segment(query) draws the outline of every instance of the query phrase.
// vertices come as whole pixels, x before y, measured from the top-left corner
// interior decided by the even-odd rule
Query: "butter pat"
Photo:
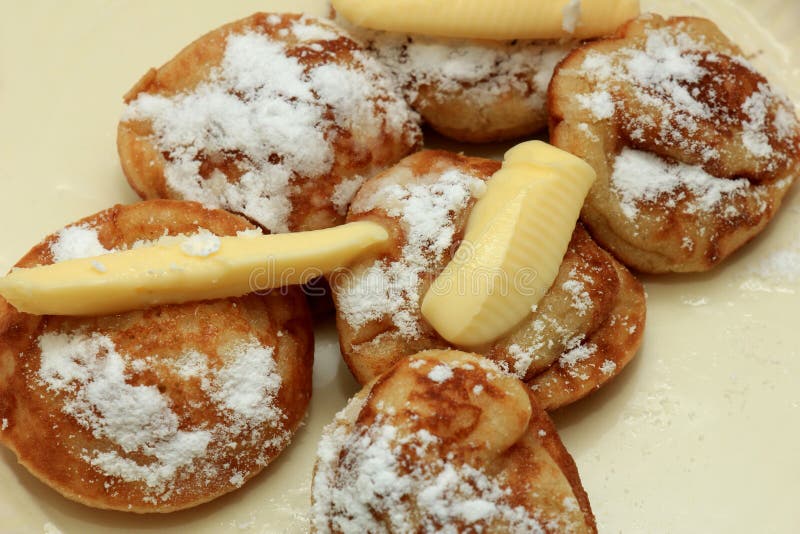
[[[16,269],[0,281],[0,294],[19,311],[41,315],[102,315],[144,308],[155,305],[239,296],[256,291],[262,291],[293,284],[302,284],[347,264],[364,251],[385,243],[389,236],[383,226],[367,221],[360,221],[325,230],[261,236],[218,237],[206,231],[185,239],[169,239],[151,246],[27,269]]]
[[[421,309],[423,316],[442,337],[454,344],[465,347],[476,347],[494,341],[507,333],[528,315],[554,282],[569,243],[585,197],[596,176],[594,170],[581,159],[540,141],[531,141],[515,146],[506,153],[502,167],[489,181],[486,193],[476,202],[467,224],[464,239],[450,262],[434,282],[424,297]]]
[[[612,34],[623,22],[639,16],[639,0],[553,0],[547,1],[509,0],[395,0],[391,2],[370,0],[332,0],[332,5],[338,13],[354,24],[371,29],[446,37],[500,40],[523,39],[557,39],[567,37],[582,39]]]

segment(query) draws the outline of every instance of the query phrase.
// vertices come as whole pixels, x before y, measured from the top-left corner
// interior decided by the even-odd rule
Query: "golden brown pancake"
[[[0,298],[0,439],[32,474],[68,498],[93,507],[138,512],[170,512],[203,503],[235,489],[259,472],[286,447],[304,414],[310,398],[313,343],[309,313],[304,297],[294,289],[283,292],[158,307],[111,316],[93,317],[36,316],[20,313]],[[221,236],[254,229],[245,219],[220,210],[208,210],[196,203],[157,199],[128,206],[117,206],[80,221],[45,239],[20,260],[16,267],[27,267],[134,246],[137,241],[155,240],[165,235],[192,234],[202,228]]]
[[[327,427],[320,442],[312,487],[312,532],[498,532],[583,533],[596,532],[595,520],[576,468],[546,413],[520,381],[499,369],[494,363],[475,354],[446,350],[431,350],[405,358],[367,385]]]
[[[554,68],[576,43],[530,40],[499,41],[448,38],[377,31],[355,26],[339,15],[336,21],[364,43],[395,76],[407,100],[432,128],[444,135],[460,141],[476,143],[506,140],[529,135],[547,126],[546,96],[547,87]]]
[[[405,158],[398,165],[365,183],[352,203],[347,221],[374,220],[388,227],[393,238],[388,249],[365,256],[329,277],[336,307],[342,355],[358,381],[364,384],[388,369],[403,357],[427,349],[451,347],[423,318],[420,311],[422,297],[455,252],[475,200],[501,163],[439,151],[424,151]],[[544,409],[554,409],[583,397],[619,373],[633,357],[640,346],[645,317],[643,286],[619,263],[598,247],[578,224],[555,282],[528,316],[506,336],[477,351],[494,360],[531,385]]]
[[[776,213],[784,196],[800,172],[800,130],[791,102],[750,65],[741,52],[709,20],[685,17],[665,19],[655,15],[646,15],[622,26],[614,37],[586,44],[572,52],[558,67],[549,88],[550,136],[553,144],[586,160],[598,174],[584,206],[581,218],[595,239],[628,265],[644,272],[685,272],[709,270],[761,231]]]
[[[142,198],[170,198],[194,200],[240,213],[273,233],[324,228],[341,224],[351,197],[363,180],[395,162],[416,148],[421,139],[417,116],[395,92],[390,75],[349,36],[330,22],[299,15],[258,13],[212,31],[189,45],[160,69],[151,69],[125,96],[126,108],[118,129],[118,147],[122,166],[129,182]]]

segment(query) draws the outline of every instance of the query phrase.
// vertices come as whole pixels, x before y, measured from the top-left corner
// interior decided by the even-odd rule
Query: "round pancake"
[[[365,384],[406,356],[427,349],[451,347],[423,318],[420,311],[422,296],[456,251],[476,197],[485,189],[485,183],[500,166],[499,162],[438,151],[424,151],[405,158],[398,165],[366,182],[354,199],[347,221],[374,220],[389,228],[392,239],[389,248],[364,256],[329,277],[336,307],[341,350],[348,365],[358,381]],[[611,379],[633,358],[640,344],[645,320],[645,303],[642,285],[620,264],[593,242],[578,224],[554,283],[531,313],[506,336],[477,351],[494,360],[532,386],[542,407],[551,410],[579,399]]]
[[[558,437],[555,427],[526,387],[485,358],[457,351],[429,350],[404,359],[363,388],[325,430],[319,446],[312,487],[312,532],[596,532],[595,520],[574,463]]]
[[[304,297],[295,289],[282,292],[157,307],[110,316],[92,317],[37,316],[20,313],[0,297],[0,441],[16,453],[19,461],[35,476],[72,500],[94,507],[136,512],[167,512],[198,505],[233,490],[258,473],[286,447],[306,411],[310,397],[313,356],[312,326]],[[73,224],[35,246],[16,266],[27,267],[134,246],[137,241],[156,240],[165,235],[192,234],[203,228],[222,236],[255,229],[245,219],[220,210],[208,210],[193,202],[155,200],[110,209]]]
[[[170,198],[194,200],[240,213],[272,233],[326,228],[342,223],[350,199],[364,179],[392,164],[416,148],[421,139],[418,118],[393,88],[390,74],[345,33],[330,22],[299,15],[259,13],[221,27],[194,41],[160,69],[151,69],[125,96],[126,107],[118,129],[118,151],[127,180],[142,198]]]
[[[500,41],[458,39],[377,31],[355,26],[340,16],[335,20],[360,40],[394,74],[406,99],[431,127],[442,134],[459,141],[475,143],[507,140],[531,134],[547,126],[546,97],[548,84],[554,68],[576,43],[528,40]]]
[[[649,14],[622,26],[612,38],[589,43],[573,51],[558,67],[549,88],[550,142],[586,160],[597,171],[597,178],[586,200],[581,218],[595,239],[630,267],[652,273],[704,271],[713,267],[761,231],[779,208],[782,200],[800,171],[800,128],[791,103],[748,63],[738,48],[728,40],[712,22],[697,18],[664,18]]]

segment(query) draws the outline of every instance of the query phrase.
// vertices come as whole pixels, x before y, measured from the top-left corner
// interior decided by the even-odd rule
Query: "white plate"
[[[800,199],[796,188],[769,230],[718,269],[706,275],[647,277],[648,323],[642,352],[617,380],[593,396],[554,415],[564,441],[575,458],[602,532],[800,532],[800,512],[795,501],[800,493],[800,360],[797,322],[799,281],[759,275],[760,262],[780,250],[800,263]],[[137,200],[123,178],[116,155],[115,135],[122,94],[150,67],[162,64],[187,43],[210,29],[258,10],[324,12],[324,2],[271,0],[227,2],[124,1],[40,2],[4,2],[0,26],[0,270],[5,271],[43,236],[79,218],[116,204]],[[304,532],[313,453],[322,427],[357,388],[339,357],[335,330],[329,322],[317,327],[315,387],[309,418],[292,445],[270,468],[236,492],[197,509],[163,516],[142,516],[96,511],[67,501],[28,474],[7,450],[0,451],[0,529],[1,533],[62,532]],[[706,14],[751,53],[762,70],[800,102],[800,3],[794,0],[740,1],[643,1],[645,8],[668,14]]]

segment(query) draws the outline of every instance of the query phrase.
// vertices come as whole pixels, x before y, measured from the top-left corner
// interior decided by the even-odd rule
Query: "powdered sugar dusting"
[[[274,423],[282,418],[281,410],[273,403],[280,389],[281,379],[276,370],[276,365],[273,355],[273,347],[263,346],[254,338],[246,342],[238,344],[229,349],[230,361],[217,372],[210,384],[206,381],[206,387],[213,389],[212,398],[231,412],[240,419],[239,424],[259,425],[270,421]]]
[[[576,365],[587,360],[595,354],[597,350],[597,346],[590,343],[589,344],[583,343],[583,336],[577,336],[567,344],[567,349],[560,357],[558,362],[561,367],[568,369],[569,374],[573,377],[585,380],[589,378],[586,374],[580,372]]]
[[[570,44],[533,41],[498,42],[445,38],[372,31],[354,27],[340,17],[337,21],[354,34],[360,37],[385,65],[394,73],[408,100],[413,102],[420,98],[420,88],[432,86],[436,90],[425,96],[441,103],[457,94],[469,102],[471,106],[486,106],[511,90],[527,95],[526,103],[532,110],[544,109],[547,88],[555,66],[570,50]]]
[[[296,184],[329,176],[336,158],[332,144],[338,128],[344,128],[352,134],[356,150],[369,146],[385,127],[392,136],[414,135],[403,131],[414,118],[405,103],[395,96],[379,64],[361,51],[353,51],[353,61],[342,64],[324,62],[308,67],[302,64],[285,43],[255,31],[228,35],[222,65],[213,69],[207,79],[191,91],[168,97],[143,92],[127,106],[122,120],[148,120],[153,126],[152,140],[159,150],[170,155],[164,166],[167,185],[180,197],[243,213],[273,232],[288,232],[288,218],[292,210],[291,198]],[[315,46],[318,41],[345,37],[333,26],[302,17],[291,25],[292,34],[300,43],[291,46]],[[234,177],[222,172],[219,167],[224,162],[237,168]],[[345,204],[349,199],[340,198],[338,203]],[[240,154],[231,161],[229,154]]]
[[[703,129],[716,128],[723,132],[731,131],[732,143],[738,140],[753,160],[756,168],[774,171],[792,155],[772,149],[770,135],[777,142],[788,141],[796,132],[797,120],[791,112],[792,106],[786,97],[766,83],[760,82],[742,104],[728,104],[719,94],[738,81],[732,73],[736,68],[757,80],[761,78],[746,59],[738,55],[729,56],[713,51],[714,45],[706,42],[705,37],[692,35],[683,22],[671,26],[646,29],[643,46],[622,47],[607,54],[592,50],[585,56],[578,73],[586,79],[592,88],[591,92],[576,95],[577,103],[589,111],[596,120],[607,119],[633,105],[634,112],[624,116],[622,126],[634,142],[650,138],[659,146],[680,148],[697,155],[706,163],[719,161],[730,148],[717,144],[712,146],[704,136]],[[624,95],[627,103],[619,104],[612,95]],[[774,118],[770,117],[771,109],[775,109]]]
[[[219,249],[221,242],[218,236],[206,229],[202,228],[191,234],[165,235],[155,240],[138,240],[129,247],[106,248],[100,243],[98,229],[87,224],[80,224],[67,227],[58,232],[55,239],[49,246],[54,263],[71,260],[81,259],[99,256],[123,250],[154,246],[158,244],[180,244],[184,253],[194,256],[207,256],[214,253]],[[108,271],[101,261],[94,261],[91,266],[97,271],[102,273]],[[262,235],[260,231],[254,231],[250,233],[239,232],[239,235]]]
[[[733,197],[750,193],[751,187],[747,179],[723,179],[712,176],[698,166],[688,165],[681,162],[671,162],[650,153],[625,147],[615,160],[611,181],[612,190],[619,194],[622,212],[631,220],[637,216],[640,202],[658,202],[672,208],[677,207],[679,202],[684,201],[681,205],[686,213],[694,213],[698,211],[711,211]],[[730,215],[736,214],[724,211],[723,214]]]
[[[419,335],[420,277],[442,260],[444,253],[452,246],[455,230],[452,220],[453,214],[465,209],[472,196],[479,196],[485,188],[484,182],[474,176],[452,169],[438,174],[421,177],[413,183],[401,184],[389,180],[374,194],[352,206],[351,211],[357,213],[377,208],[383,209],[387,214],[400,220],[405,231],[407,241],[403,246],[398,261],[377,260],[366,269],[337,288],[338,308],[352,328],[359,328],[371,321],[388,317],[403,337],[415,338]]]
[[[511,530],[538,533],[545,532],[539,522],[522,507],[509,505],[510,489],[481,470],[468,464],[458,465],[436,456],[435,451],[441,440],[425,431],[409,432],[391,424],[379,422],[350,434],[341,426],[328,429],[320,442],[318,452],[319,462],[313,485],[314,505],[312,511],[314,526],[321,532],[335,531],[348,532],[404,532],[418,529],[423,532],[456,531],[454,524],[459,523],[479,533],[494,522],[508,526]],[[376,520],[375,513],[386,517],[387,524]],[[337,461],[343,467],[334,471]]]
[[[771,253],[759,261],[758,264],[751,268],[751,272],[763,280],[780,283],[794,284],[800,282],[800,238],[795,238],[795,240],[787,245]]]
[[[443,363],[437,365],[432,369],[431,369],[427,375],[429,379],[437,383],[441,383],[446,381],[453,377],[453,372],[449,365]]]
[[[366,179],[364,176],[354,176],[354,177],[343,180],[335,186],[331,199],[334,207],[340,215],[345,215],[349,206],[350,202]]]
[[[151,488],[159,488],[175,476],[178,470],[191,464],[195,458],[204,454],[211,439],[209,430],[179,430],[179,418],[170,408],[168,399],[153,386],[132,386],[126,383],[126,363],[110,338],[96,334],[92,336],[45,333],[39,340],[42,355],[39,377],[48,390],[66,395],[62,409],[64,413],[73,417],[85,428],[91,430],[96,437],[109,440],[119,446],[124,453],[139,452],[153,460],[148,463],[138,463],[113,450],[88,452],[84,459],[108,475],[118,477],[126,481],[143,481]]]
[[[266,443],[256,462],[266,463],[267,448],[284,443],[289,437],[282,427],[283,412],[274,404],[281,382],[273,358],[273,348],[261,346],[255,338],[221,351],[225,365],[218,369],[210,368],[208,357],[195,351],[189,351],[175,360],[173,372],[185,379],[199,376],[213,406],[228,414],[214,426],[201,425],[193,426],[173,409],[173,401],[154,385],[131,385],[132,375],[146,371],[157,362],[157,356],[133,358],[120,352],[110,337],[96,333],[90,334],[43,333],[38,340],[41,353],[38,380],[52,393],[61,395],[61,410],[98,439],[106,440],[114,446],[103,450],[84,451],[81,458],[103,474],[127,482],[141,482],[147,487],[148,499],[167,498],[178,479],[190,473],[200,473],[212,480],[217,470],[204,463],[220,449],[235,440],[258,440],[265,430],[278,430],[278,437]]]

